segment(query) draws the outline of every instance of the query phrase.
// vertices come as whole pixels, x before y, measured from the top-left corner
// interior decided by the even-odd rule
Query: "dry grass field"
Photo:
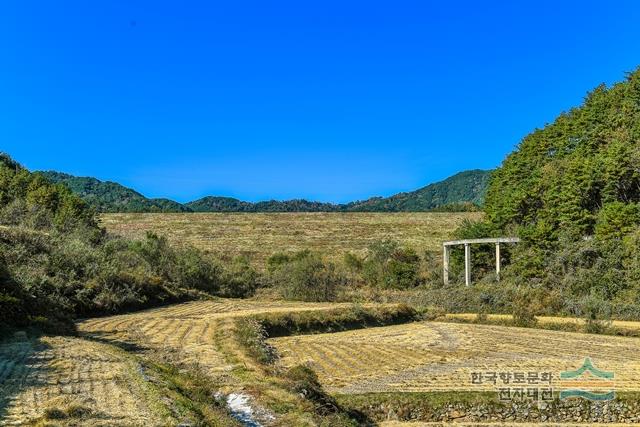
[[[584,325],[584,319],[552,316],[536,316],[537,325],[542,328],[547,328],[554,325],[572,325],[579,326]],[[627,335],[636,336],[640,333],[640,322],[636,321],[613,320],[608,323],[611,327]],[[446,319],[457,321],[474,322],[477,318],[477,314],[471,313],[451,313],[446,315]],[[487,314],[486,318],[489,323],[493,322],[498,323],[506,323],[512,320],[512,315],[502,314]]]
[[[329,309],[341,304],[270,302],[222,299],[215,301],[197,301],[123,315],[90,319],[78,322],[80,337],[46,337],[37,339],[18,333],[15,338],[0,343],[0,425],[27,425],[36,422],[47,410],[65,408],[89,408],[91,413],[83,415],[80,425],[99,426],[151,426],[176,425],[181,421],[170,413],[166,397],[160,398],[153,381],[149,380],[138,359],[122,349],[129,349],[137,354],[160,354],[182,364],[196,367],[219,385],[222,391],[236,392],[244,386],[233,372],[248,365],[246,361],[239,358],[233,342],[233,318],[254,314]]]
[[[103,214],[100,221],[109,231],[126,236],[143,236],[148,230],[166,236],[174,243],[188,243],[205,250],[232,256],[242,254],[252,257],[257,263],[261,263],[272,254],[279,251],[315,250],[331,256],[341,257],[345,251],[361,252],[374,241],[385,239],[394,239],[421,252],[426,250],[439,252],[442,241],[450,237],[454,229],[465,219],[479,219],[482,213],[473,212],[469,213],[248,213],[126,214]]]
[[[25,425],[41,417],[46,411],[70,409],[83,413],[83,425],[136,426],[161,425],[167,421],[146,397],[149,393],[135,362],[119,351],[110,346],[76,338],[62,337],[47,337],[40,339],[19,338],[0,344],[0,425]]]
[[[215,301],[197,301],[135,313],[80,321],[77,328],[84,334],[112,341],[124,342],[151,349],[166,351],[173,351],[182,362],[195,363],[211,376],[223,383],[231,380],[227,374],[234,367],[226,361],[221,349],[220,339],[231,338],[231,320],[238,317],[264,313],[283,313],[296,311],[329,309],[342,306],[348,306],[348,304],[281,302],[265,302],[249,300],[221,300]],[[221,336],[222,332],[229,334],[228,338]]]
[[[150,372],[141,361],[148,355],[161,355],[182,366],[189,366],[212,380],[223,394],[243,391],[256,398],[255,407],[294,407],[293,396],[274,389],[264,370],[244,354],[234,336],[235,319],[256,314],[331,309],[351,306],[346,304],[217,299],[185,303],[122,315],[78,321],[79,337],[58,337],[28,338],[19,332],[15,337],[0,344],[0,425],[27,425],[41,418],[48,408],[86,408],[90,410],[77,425],[101,426],[122,425],[176,425],[182,420],[171,411],[171,400],[156,389],[164,382],[149,379]],[[640,339],[510,327],[442,322],[421,322],[393,326],[372,328],[326,334],[293,336],[270,339],[281,355],[279,363],[286,367],[309,362],[328,391],[341,393],[493,390],[493,385],[471,385],[471,372],[550,372],[557,376],[560,371],[578,369],[585,357],[591,357],[597,368],[615,372],[615,388],[619,391],[640,391],[640,358]],[[280,425],[295,425],[300,420],[283,418]],[[640,323],[625,322],[627,328],[640,328]]]
[[[558,376],[560,371],[578,369],[586,357],[591,357],[597,368],[615,372],[615,388],[620,391],[640,391],[640,360],[637,356],[640,351],[640,339],[498,326],[460,324],[436,322],[417,323],[328,334],[277,338],[270,340],[282,356],[282,365],[289,366],[307,362],[317,371],[321,381],[329,391],[343,393],[388,392],[459,391],[495,390],[494,384],[475,385],[471,383],[471,372],[550,372]]]

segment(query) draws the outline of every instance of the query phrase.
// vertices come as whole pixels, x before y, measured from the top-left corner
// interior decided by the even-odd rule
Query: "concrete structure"
[[[448,285],[449,279],[449,268],[450,250],[452,246],[460,245],[464,245],[465,251],[465,283],[468,287],[471,283],[471,244],[495,244],[496,250],[496,277],[499,282],[500,278],[500,272],[501,268],[500,255],[500,243],[516,243],[520,241],[520,239],[516,237],[501,237],[499,238],[493,238],[471,239],[460,240],[443,242],[443,275],[444,283]]]

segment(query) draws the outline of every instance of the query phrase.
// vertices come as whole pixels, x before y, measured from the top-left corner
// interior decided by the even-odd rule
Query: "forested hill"
[[[397,194],[387,198],[379,197],[343,204],[323,203],[299,199],[283,201],[272,200],[253,203],[228,197],[210,196],[184,204],[167,199],[150,199],[131,189],[114,182],[100,180],[90,177],[79,177],[54,171],[40,172],[52,182],[64,184],[99,212],[279,212],[385,212],[447,210],[457,211],[464,210],[474,210],[482,204],[488,183],[490,171],[478,170],[472,170],[459,173],[440,182],[434,183],[415,191]]]
[[[457,208],[461,210],[467,210],[475,206],[482,205],[488,184],[491,171],[475,169],[461,172],[442,181],[428,185],[415,191],[397,194],[387,198],[372,198],[365,201],[349,203],[345,206],[345,210],[352,211],[390,212],[401,211],[425,211],[437,209]]]
[[[268,201],[253,203],[241,201],[233,198],[209,196],[186,204],[188,208],[198,212],[400,212],[404,211],[409,212],[437,210],[449,210],[460,211],[477,209],[483,202],[491,171],[479,170],[470,170],[459,173],[440,182],[434,183],[413,192],[400,193],[387,198],[376,197],[365,200],[341,204],[322,203],[304,200]]]
[[[70,190],[78,195],[87,203],[99,212],[186,212],[191,210],[180,203],[168,199],[160,198],[148,198],[137,192],[120,184],[109,181],[101,181],[92,177],[78,177],[64,173],[52,171],[39,172],[53,183],[61,183],[67,186]]]
[[[495,172],[487,195],[486,211],[492,224],[501,229],[517,225],[523,234],[534,240],[554,241],[559,238],[582,239],[595,235],[601,238],[620,237],[637,228],[640,222],[640,69],[628,75],[627,79],[610,87],[600,85],[586,96],[582,105],[560,115],[553,123],[526,136],[515,151],[507,157],[500,168]]]
[[[224,197],[208,196],[186,204],[187,207],[197,212],[331,212],[339,210],[340,205],[318,202],[309,201],[301,199],[282,201],[275,200],[258,202],[255,203],[242,201],[234,198]]]
[[[485,237],[491,235],[520,235],[521,243],[507,249],[509,262],[501,276],[500,289],[514,288],[514,313],[524,319],[540,312],[560,312],[584,316],[597,332],[600,326],[595,322],[612,317],[640,319],[640,174],[640,68],[621,82],[611,86],[600,85],[586,95],[581,105],[561,114],[551,123],[528,134],[492,175],[484,206],[485,214],[483,222],[465,224],[455,233],[458,238]],[[490,254],[477,253],[472,263],[477,270],[492,270]]]

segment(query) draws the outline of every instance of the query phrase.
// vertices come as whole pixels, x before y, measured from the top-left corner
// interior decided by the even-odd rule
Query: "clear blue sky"
[[[640,1],[493,1],[290,1],[49,1],[9,0],[0,4],[0,148],[31,169],[51,169],[121,182],[151,196],[187,201],[208,194],[233,196],[248,200],[300,198],[338,202],[414,189],[464,169],[496,167],[526,133],[553,120],[558,113],[580,103],[586,92],[602,82],[613,83],[640,64]]]

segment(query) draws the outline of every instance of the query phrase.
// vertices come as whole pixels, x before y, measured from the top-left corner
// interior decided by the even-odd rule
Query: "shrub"
[[[419,274],[421,259],[413,249],[400,247],[399,243],[389,240],[374,243],[370,246],[368,255],[362,266],[362,273],[365,281],[370,284],[383,288],[389,288],[404,289],[417,286],[421,283]]]
[[[291,261],[291,256],[283,252],[279,252],[270,256],[267,260],[267,271],[272,272],[276,271],[277,269]]]
[[[537,322],[536,315],[534,291],[525,287],[520,287],[515,293],[513,298],[512,313],[514,324],[521,327],[533,327]]]
[[[172,280],[184,287],[198,289],[213,294],[218,293],[221,285],[222,268],[210,258],[206,257],[201,251],[191,247],[176,250],[175,257],[175,271],[172,276]]]
[[[343,261],[347,269],[353,273],[357,273],[362,271],[363,266],[364,262],[362,258],[355,254],[351,252],[346,252],[344,255]]]
[[[607,332],[611,326],[610,318],[611,314],[611,310],[610,303],[597,296],[594,292],[582,300],[582,314],[585,321],[585,331],[589,333],[600,334]]]
[[[276,271],[282,266],[294,261],[298,261],[308,257],[312,254],[310,250],[305,249],[300,251],[291,253],[279,252],[274,254],[267,259],[267,271],[272,273]]]
[[[405,304],[401,304],[394,306],[364,307],[355,303],[352,307],[327,310],[266,314],[255,317],[265,328],[269,337],[284,336],[294,334],[317,333],[333,332],[375,326],[380,326],[405,323],[424,319],[424,315],[418,312],[413,308]]]
[[[4,155],[0,155],[0,226],[0,276],[0,327],[32,324],[46,330],[65,330],[74,317],[112,313],[203,296],[202,292],[218,294],[224,284],[224,293],[229,296],[247,296],[252,294],[260,279],[245,260],[235,260],[225,271],[214,259],[191,247],[178,247],[170,245],[164,237],[149,232],[143,239],[133,240],[108,235],[97,224],[95,212],[65,187],[51,184],[41,174],[32,174]]]
[[[246,317],[241,318],[236,321],[235,333],[239,343],[243,346],[249,355],[261,363],[268,364],[274,362],[277,358],[277,353],[274,347],[265,342],[268,336],[265,326],[254,318]]]
[[[331,301],[335,300],[337,293],[346,283],[346,277],[337,270],[334,264],[323,260],[320,256],[314,253],[306,252],[303,256],[299,254],[290,258],[288,262],[281,264],[272,274],[272,280],[284,298],[293,300],[312,301]]]
[[[233,260],[229,266],[225,268],[222,278],[219,293],[222,296],[226,297],[243,298],[253,296],[260,285],[260,276],[251,266],[247,257],[238,257]]]

